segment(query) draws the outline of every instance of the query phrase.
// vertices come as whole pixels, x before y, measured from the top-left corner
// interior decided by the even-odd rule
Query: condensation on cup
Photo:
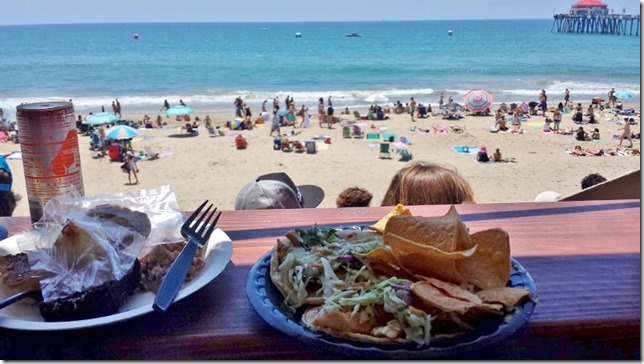
[[[42,217],[45,204],[53,197],[66,194],[75,187],[79,194],[84,196],[84,187],[83,183],[78,138],[75,121],[75,112],[72,102],[43,102],[18,105],[16,115],[26,186],[30,215],[33,222],[37,222]]]

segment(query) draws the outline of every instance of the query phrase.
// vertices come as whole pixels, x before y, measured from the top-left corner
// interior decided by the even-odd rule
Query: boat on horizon
[[[346,37],[362,37],[362,35],[356,32],[350,32],[352,33],[348,33],[347,32]]]
[[[300,38],[302,37],[302,33],[298,32],[296,32],[295,35],[296,38]]]

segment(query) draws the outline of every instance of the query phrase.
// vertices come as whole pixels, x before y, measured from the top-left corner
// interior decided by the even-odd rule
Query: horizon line
[[[243,20],[235,21],[142,21],[120,22],[88,22],[32,23],[26,23],[0,24],[0,27],[5,26],[18,26],[41,25],[67,25],[118,24],[209,24],[213,23],[236,24],[242,23],[247,24],[295,23],[363,23],[386,22],[433,22],[456,21],[487,21],[510,20],[519,20],[523,21],[530,20],[546,20],[554,18],[478,18],[474,19],[421,19],[371,20],[321,20],[299,21],[282,21],[278,20],[270,21],[247,21]]]

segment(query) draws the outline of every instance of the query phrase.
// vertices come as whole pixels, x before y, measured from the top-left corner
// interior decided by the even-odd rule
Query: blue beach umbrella
[[[620,90],[615,92],[615,96],[620,99],[628,99],[634,97],[634,95],[631,91],[625,90]]]
[[[115,122],[120,119],[114,114],[105,112],[100,112],[95,114],[94,114],[87,117],[82,123],[83,124],[92,125],[96,125]]]
[[[288,110],[282,109],[284,110],[279,110],[277,113],[278,116],[286,116],[288,114]]]
[[[169,116],[180,116],[189,115],[194,111],[189,107],[181,105],[177,105],[171,107],[166,110],[166,115]]]
[[[118,125],[107,130],[106,137],[107,139],[124,140],[131,139],[135,137],[138,133],[135,129],[126,125]]]

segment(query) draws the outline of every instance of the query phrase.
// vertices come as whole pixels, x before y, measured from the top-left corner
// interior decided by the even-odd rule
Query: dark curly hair
[[[356,187],[349,187],[342,191],[338,197],[336,201],[337,207],[368,207],[373,197],[373,195],[368,191],[362,188]]]
[[[590,187],[600,183],[606,181],[607,179],[598,173],[593,173],[584,177],[581,181],[581,186],[582,190]]]

